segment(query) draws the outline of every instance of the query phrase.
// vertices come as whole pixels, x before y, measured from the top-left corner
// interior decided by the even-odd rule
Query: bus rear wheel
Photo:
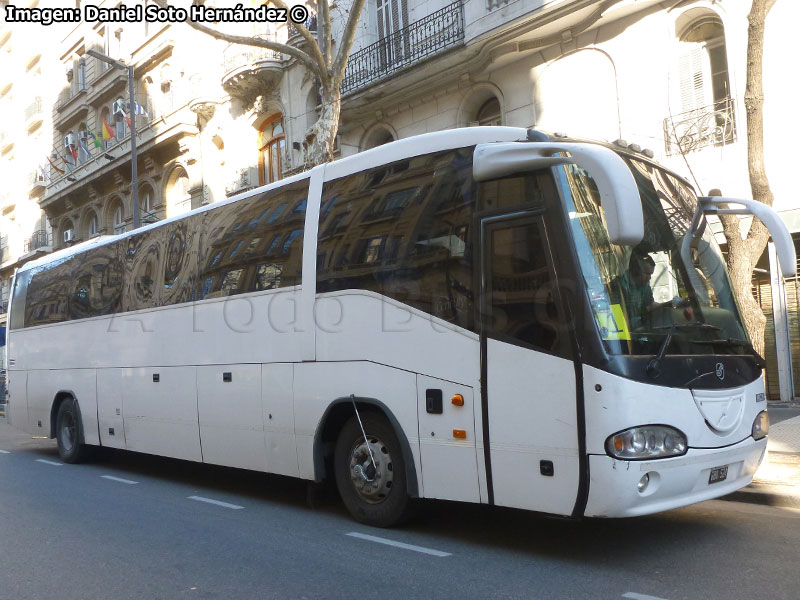
[[[363,411],[361,415],[366,438],[355,416],[346,422],[337,439],[334,456],[336,485],[343,502],[350,513],[357,521],[374,527],[389,527],[403,520],[407,514],[409,506],[405,468],[401,446],[393,429],[383,416]]]
[[[68,398],[60,404],[57,414],[56,421],[56,436],[59,455],[64,462],[71,464],[80,462],[86,458],[86,446],[81,442],[80,419],[76,401],[72,398]]]

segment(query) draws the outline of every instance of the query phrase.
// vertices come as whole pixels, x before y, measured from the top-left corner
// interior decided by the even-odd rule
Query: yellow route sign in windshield
[[[606,310],[599,310],[595,309],[594,313],[599,326],[602,338],[606,340],[630,340],[631,338],[624,312],[620,304],[613,304]]]

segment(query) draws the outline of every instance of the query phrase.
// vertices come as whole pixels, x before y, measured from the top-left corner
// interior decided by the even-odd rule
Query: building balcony
[[[30,238],[25,240],[24,251],[26,254],[34,251],[48,252],[52,250],[53,243],[52,236],[45,230],[38,230],[34,232]]]
[[[265,48],[246,46],[238,44],[230,44],[223,53],[223,67],[222,85],[226,92],[232,95],[240,97],[252,97],[277,86],[283,74],[283,55],[279,52]],[[276,41],[274,35],[266,34],[259,37]]]
[[[711,105],[665,118],[663,124],[666,153],[670,155],[684,154],[708,147],[729,145],[736,141],[736,132],[734,106],[730,97]]]
[[[29,189],[31,195],[41,195],[45,190],[49,182],[49,171],[43,167],[42,167],[29,173],[28,178]]]
[[[54,126],[59,128],[65,125],[85,118],[88,113],[88,107],[86,103],[87,89],[85,86],[79,89],[75,90],[71,88],[66,89],[60,94],[53,120]]]
[[[341,89],[342,95],[356,91],[386,78],[401,70],[460,45],[464,43],[464,23],[462,2],[459,0],[366,47],[350,56]]]
[[[41,97],[36,97],[32,103],[28,105],[25,111],[25,122],[26,128],[29,132],[42,123],[44,117],[42,108],[43,104]]]

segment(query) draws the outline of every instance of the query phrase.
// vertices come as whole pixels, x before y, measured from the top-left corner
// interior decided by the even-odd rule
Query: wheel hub
[[[391,489],[393,482],[392,460],[387,448],[377,437],[369,436],[369,447],[366,441],[361,440],[355,444],[350,454],[349,468],[352,482],[355,489],[364,501],[374,504],[382,502],[388,495]]]

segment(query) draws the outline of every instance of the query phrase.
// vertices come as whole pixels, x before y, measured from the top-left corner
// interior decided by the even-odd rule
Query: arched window
[[[126,225],[124,219],[124,212],[122,204],[120,201],[117,201],[113,210],[112,217],[112,222],[113,230],[114,234],[119,234],[124,233],[126,229]]]
[[[111,116],[111,112],[108,107],[104,107],[101,111],[100,118],[99,131],[98,133],[103,141],[103,145],[104,149],[108,149],[117,143],[116,134],[116,129],[114,125],[114,120]]]
[[[191,210],[191,196],[189,192],[189,178],[185,171],[181,168],[176,168],[170,177],[167,185],[166,192],[167,218],[182,214]]]
[[[88,127],[86,123],[82,121],[78,133],[78,163],[83,164],[91,158],[91,144],[88,133]]]
[[[76,237],[73,224],[70,219],[65,219],[60,225],[60,230],[59,243],[63,246],[68,245],[75,241]]]
[[[265,122],[259,132],[259,180],[261,185],[282,179],[282,158],[285,147],[285,137],[282,120],[282,115],[279,113]]]
[[[77,69],[77,73],[78,75],[77,80],[78,92],[82,91],[86,89],[86,66],[84,58],[80,58],[78,62]]]
[[[677,143],[684,152],[711,145],[722,145],[735,140],[734,109],[731,94],[726,49],[724,26],[718,15],[711,10],[700,8],[694,8],[683,13],[676,22],[676,33],[680,42],[672,88],[673,108],[667,128],[671,135],[672,141]]]
[[[498,126],[502,124],[500,100],[493,96],[483,103],[476,113],[476,119],[479,125],[484,126]]]
[[[377,147],[395,140],[393,133],[385,126],[379,125],[367,134],[362,143],[362,150],[365,150]]]
[[[90,211],[85,218],[85,239],[96,237],[99,233],[99,229],[97,216],[94,211]]]
[[[158,220],[155,210],[153,194],[152,189],[148,186],[142,186],[139,193],[139,206],[142,224],[152,223]]]
[[[115,136],[117,141],[124,139],[128,134],[127,118],[128,118],[126,105],[124,99],[119,96],[114,102],[112,106],[112,110],[114,121]]]

